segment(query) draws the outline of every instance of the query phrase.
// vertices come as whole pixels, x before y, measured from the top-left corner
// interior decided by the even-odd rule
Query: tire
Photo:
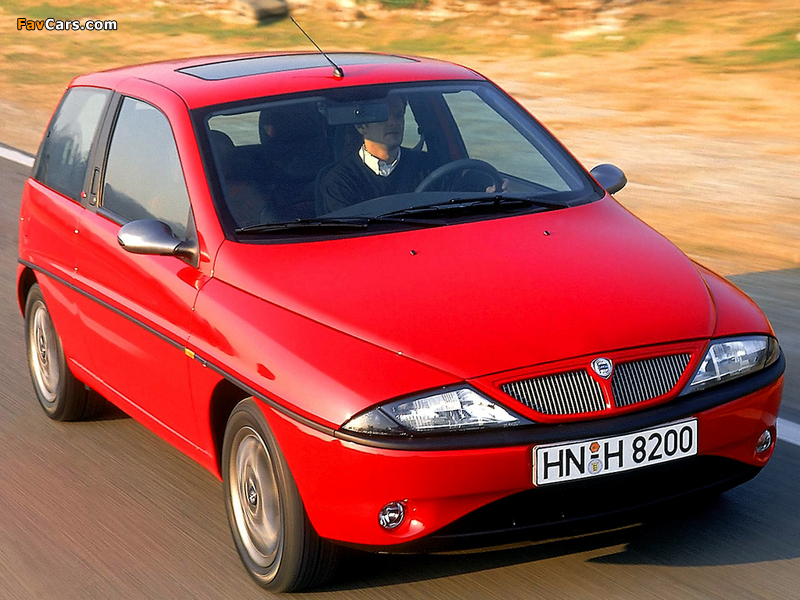
[[[262,587],[273,592],[295,591],[323,583],[333,573],[339,552],[338,547],[318,536],[308,518],[294,480],[284,457],[264,417],[254,399],[250,398],[239,402],[229,417],[224,437],[222,463],[224,497],[230,528],[239,555],[250,576]]]
[[[68,368],[60,339],[53,324],[39,285],[35,283],[29,291],[26,301],[25,312],[25,334],[28,363],[34,390],[41,406],[49,418],[58,421],[74,421],[90,418],[100,411],[104,401],[94,394],[91,394],[84,384],[77,380]]]

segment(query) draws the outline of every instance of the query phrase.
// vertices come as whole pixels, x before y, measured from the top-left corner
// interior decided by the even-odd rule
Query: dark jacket
[[[412,192],[427,175],[432,171],[434,166],[428,154],[424,152],[403,148],[398,163],[388,177],[383,177],[373,172],[361,159],[357,152],[352,154],[330,169],[322,178],[320,184],[320,191],[325,212],[332,212],[373,198],[395,194]]]

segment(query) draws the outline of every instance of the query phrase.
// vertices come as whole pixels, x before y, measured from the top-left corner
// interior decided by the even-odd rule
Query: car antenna
[[[344,76],[344,72],[341,67],[335,64],[331,58],[322,50],[310,36],[296,21],[290,14],[289,17],[290,19],[295,25],[326,59],[334,68],[334,77],[342,79]]]

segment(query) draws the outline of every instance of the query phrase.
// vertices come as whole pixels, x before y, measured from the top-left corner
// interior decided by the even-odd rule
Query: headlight
[[[699,367],[689,385],[683,390],[682,395],[710,387],[762,369],[774,363],[779,355],[779,348],[777,340],[769,336],[753,336],[734,339],[719,340],[711,344]]]
[[[398,400],[372,409],[352,419],[343,425],[344,430],[359,433],[387,435],[402,435],[410,433],[447,432],[481,429],[492,427],[508,427],[532,423],[470,388],[465,387],[440,392],[417,398]]]

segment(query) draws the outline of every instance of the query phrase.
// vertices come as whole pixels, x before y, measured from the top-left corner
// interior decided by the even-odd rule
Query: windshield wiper
[[[235,230],[236,235],[260,234],[264,233],[281,232],[313,231],[321,228],[364,229],[376,223],[395,223],[425,227],[430,227],[438,225],[438,223],[425,220],[413,219],[381,215],[376,217],[359,216],[349,217],[307,219],[300,219],[293,221],[274,223],[267,223],[242,227]]]
[[[380,215],[376,218],[380,219],[410,215],[420,215],[430,213],[443,216],[442,213],[457,210],[483,212],[505,211],[511,209],[527,208],[536,206],[550,210],[554,210],[568,207],[563,202],[559,202],[527,197],[517,197],[497,195],[477,198],[452,198],[446,201],[437,203],[406,208],[392,211]]]
[[[453,210],[483,212],[503,211],[536,206],[551,210],[565,208],[565,204],[557,202],[525,197],[513,197],[498,195],[476,198],[453,198],[444,202],[396,210],[375,216],[362,216],[301,219],[291,221],[253,225],[237,228],[234,232],[238,235],[254,235],[277,232],[313,232],[320,229],[363,229],[378,223],[393,223],[423,227],[434,227],[442,224],[440,219],[445,213]],[[429,218],[409,218],[428,214]]]
[[[278,231],[287,231],[324,228],[342,228],[346,229],[357,228],[367,228],[368,222],[363,218],[341,218],[337,219],[300,219],[293,221],[260,224],[236,228],[235,234],[256,234],[273,232]]]

